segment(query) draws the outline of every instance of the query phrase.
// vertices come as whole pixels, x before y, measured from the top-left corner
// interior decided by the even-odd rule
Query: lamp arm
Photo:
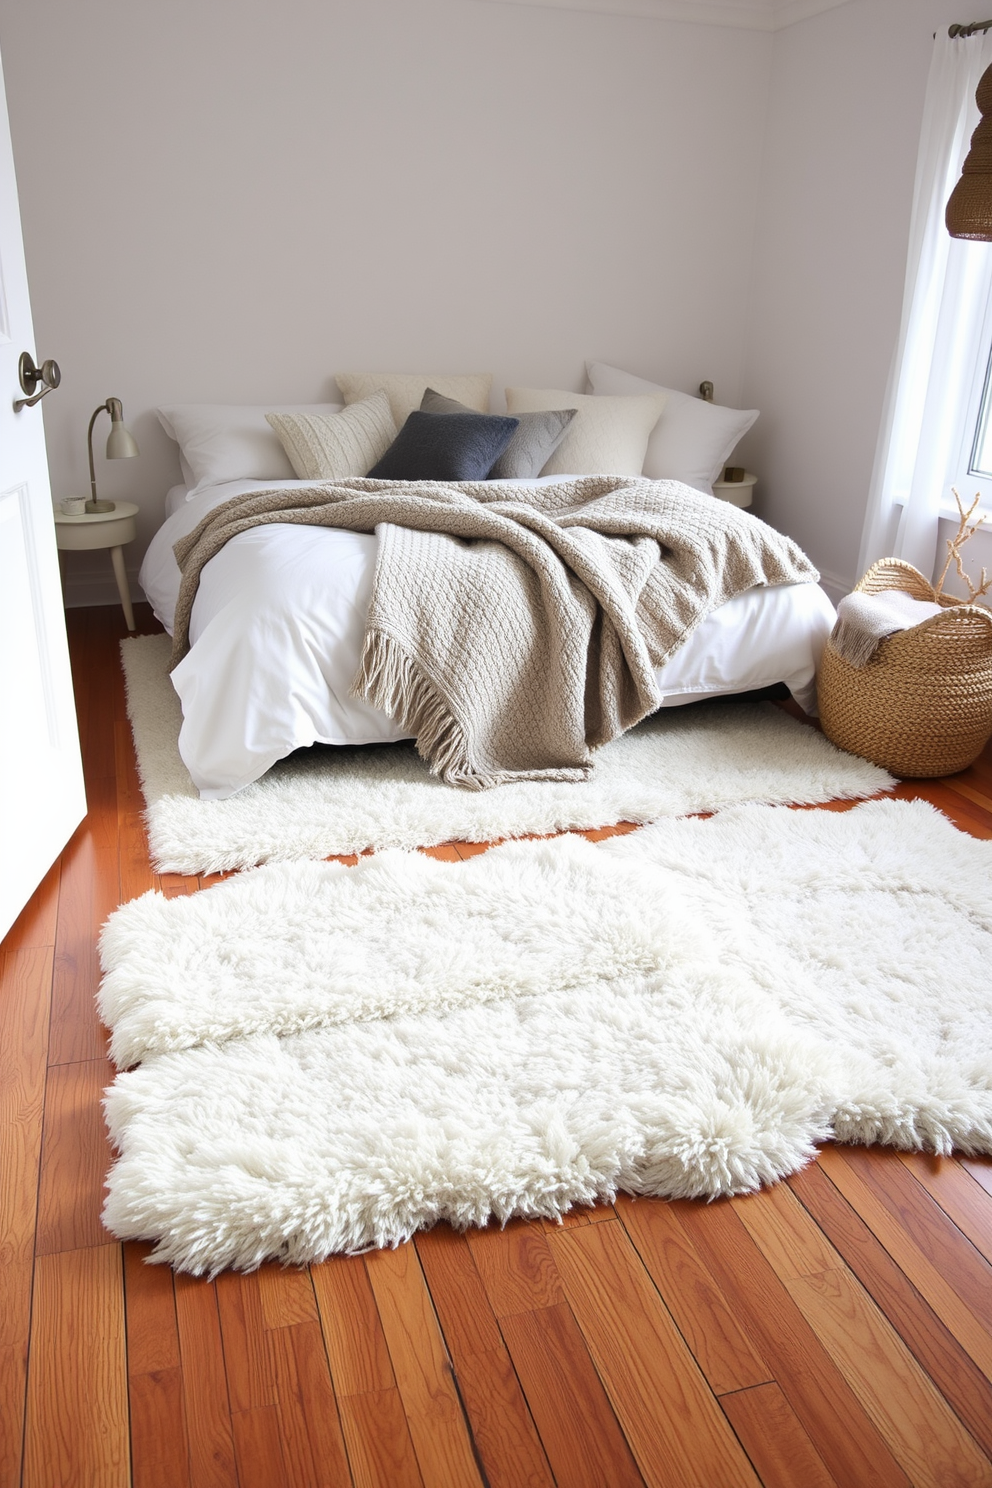
[[[91,494],[91,500],[96,503],[97,499],[95,472],[92,438],[95,422],[100,413],[104,411],[110,412],[109,404],[111,400],[108,400],[94,411],[89,422],[87,437]]]

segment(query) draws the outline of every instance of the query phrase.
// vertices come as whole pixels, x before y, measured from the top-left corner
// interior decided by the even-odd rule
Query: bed
[[[329,527],[270,524],[238,534],[204,566],[189,622],[189,650],[171,674],[184,711],[179,750],[202,799],[224,800],[263,775],[277,760],[310,745],[373,745],[409,737],[393,718],[351,693],[360,662],[379,543],[375,535]],[[314,450],[287,442],[286,430],[340,441],[348,426],[347,459],[361,462],[340,474],[366,474],[371,440],[386,450],[389,438],[426,419],[432,430],[455,427],[420,411],[474,410],[489,434],[490,377],[482,374],[445,377],[350,374],[337,376],[346,405],[183,405],[158,411],[165,429],[179,445],[183,479],[166,497],[166,519],[148,547],[139,579],[159,621],[172,634],[181,577],[172,546],[221,503],[262,490],[292,490],[329,476],[312,463]],[[721,407],[593,362],[587,395],[507,388],[508,410],[533,432],[542,420],[562,420],[547,463],[541,451],[534,470],[510,484],[537,485],[574,471],[605,470],[677,480],[712,496],[711,482],[758,413]],[[783,684],[806,712],[815,712],[815,672],[835,617],[834,608],[816,583],[751,588],[711,611],[655,675],[661,708]]]
[[[184,710],[179,750],[203,799],[224,799],[263,775],[278,759],[311,744],[350,745],[392,742],[405,736],[388,716],[350,694],[358,668],[376,558],[377,537],[332,529],[270,525],[236,536],[204,569],[191,620],[189,652],[171,676]],[[836,614],[817,584],[790,584],[749,590],[713,611],[656,677],[663,708],[783,683],[806,712],[815,711],[815,671]],[[218,504],[254,490],[303,486],[305,481],[230,481],[202,488],[189,498],[187,486],[175,487],[168,495],[166,521],[152,540],[139,579],[158,619],[171,634],[181,576],[171,547]]]

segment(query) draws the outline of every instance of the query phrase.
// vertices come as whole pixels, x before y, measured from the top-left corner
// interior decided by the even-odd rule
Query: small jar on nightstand
[[[68,514],[57,507],[54,511],[57,546],[60,550],[77,551],[109,548],[114,572],[127,626],[132,632],[135,628],[134,619],[124,560],[123,546],[136,538],[136,518],[139,508],[136,504],[118,501],[110,512]]]
[[[751,505],[754,489],[758,477],[745,471],[739,471],[733,467],[728,467],[721,478],[713,482],[713,492],[715,496],[743,508]],[[737,479],[727,479],[728,475],[732,470]]]

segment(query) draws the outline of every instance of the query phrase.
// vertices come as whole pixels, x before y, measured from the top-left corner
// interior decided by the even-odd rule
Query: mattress
[[[291,751],[317,743],[339,745],[390,742],[407,736],[390,718],[350,693],[358,669],[376,561],[377,537],[329,528],[272,523],[234,537],[204,568],[191,616],[189,652],[171,675],[184,712],[178,748],[202,798],[223,800],[256,779]],[[663,707],[783,683],[808,713],[815,710],[815,671],[835,617],[833,606],[817,584],[752,588],[712,612],[656,675]],[[171,547],[214,507],[235,496],[263,489],[291,489],[309,482],[238,481],[207,488],[188,501],[181,486],[168,493],[173,510],[151,542],[138,577],[157,617],[171,634],[180,576]]]

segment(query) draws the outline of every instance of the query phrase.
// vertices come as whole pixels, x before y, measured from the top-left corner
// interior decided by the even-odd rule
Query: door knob
[[[24,407],[34,406],[48,393],[59,386],[61,379],[60,367],[54,359],[45,359],[40,368],[36,366],[30,353],[26,351],[21,354],[18,364],[18,370],[20,385],[26,396],[13,402],[14,411],[19,411]],[[36,391],[38,384],[42,384],[42,391]]]

